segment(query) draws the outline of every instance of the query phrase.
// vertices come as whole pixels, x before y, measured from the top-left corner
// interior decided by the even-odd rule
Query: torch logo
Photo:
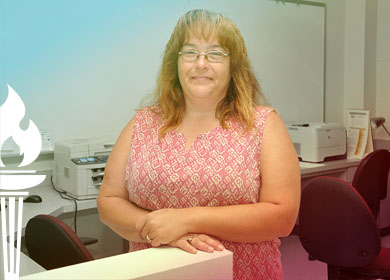
[[[15,170],[1,169],[5,166],[0,157],[0,189],[1,210],[2,250],[5,280],[19,279],[20,258],[23,204],[23,198],[29,194],[25,191],[19,191],[38,185],[45,179],[46,175],[37,175],[35,170]],[[2,152],[1,148],[5,142],[11,138],[19,147],[21,156],[23,153],[23,159],[18,167],[26,166],[34,161],[38,156],[41,150],[42,144],[41,134],[35,124],[30,120],[27,130],[22,130],[19,125],[25,114],[25,107],[23,101],[15,91],[8,85],[8,97],[4,104],[0,107],[0,153]],[[14,247],[15,238],[16,234],[16,251]],[[8,209],[4,206],[8,200]],[[10,239],[7,245],[7,235]],[[8,210],[8,217],[5,211]],[[18,228],[15,230],[15,223]],[[15,220],[15,213],[17,215]]]

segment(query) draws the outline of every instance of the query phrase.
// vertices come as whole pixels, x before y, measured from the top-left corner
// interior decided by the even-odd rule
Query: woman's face
[[[204,55],[199,55],[196,61],[188,62],[179,54],[178,63],[178,73],[179,79],[185,98],[188,99],[200,101],[202,100],[217,103],[226,96],[231,77],[230,70],[230,57],[228,56],[224,57],[221,62],[209,62]],[[205,41],[190,34],[189,40],[184,42],[181,52],[190,51],[196,51],[202,53],[206,53],[212,51],[219,51],[226,54],[228,52],[220,46],[218,40],[214,39],[210,41]]]

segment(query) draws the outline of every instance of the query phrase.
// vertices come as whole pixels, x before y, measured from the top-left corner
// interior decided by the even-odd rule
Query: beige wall
[[[390,0],[378,0],[377,9],[377,44],[376,67],[376,116],[382,116],[386,118],[386,126],[390,131],[390,16],[389,18],[390,10]],[[382,139],[390,139],[383,129],[378,129],[376,136]]]
[[[365,62],[364,64],[365,52],[365,0],[345,0],[345,15],[344,58],[344,119],[346,124],[347,110],[350,109],[364,109],[364,70]]]
[[[332,122],[342,123],[344,116],[344,110],[343,106],[344,102],[343,98],[344,94],[344,44],[345,22],[345,5],[344,1],[324,0],[320,2],[327,4],[326,11],[327,14],[326,19],[326,58],[325,65],[326,69],[325,74],[325,121]]]
[[[390,17],[390,0],[322,0],[327,6],[326,60],[326,80],[325,121],[346,123],[346,113],[349,108],[370,110],[371,117],[381,116],[386,118],[386,127],[390,128]],[[383,129],[377,129],[374,134],[377,139],[390,139]]]

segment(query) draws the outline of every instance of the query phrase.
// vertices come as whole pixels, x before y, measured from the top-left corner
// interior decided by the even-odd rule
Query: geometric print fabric
[[[219,206],[255,203],[259,201],[259,193],[261,185],[260,174],[260,149],[263,132],[267,119],[273,108],[259,106],[255,108],[256,124],[255,128],[244,134],[244,129],[239,122],[232,120],[227,121],[228,129],[219,126],[208,132],[200,134],[189,149],[185,151],[185,136],[179,132],[173,131],[168,132],[162,139],[158,140],[158,132],[163,124],[155,108],[147,107],[137,111],[133,128],[132,145],[126,170],[126,178],[129,200],[140,207],[151,211],[166,208],[184,208],[200,206],[215,207]],[[282,279],[282,271],[279,248],[280,242],[277,238],[271,241],[252,243],[243,243],[221,240],[225,247],[233,253],[233,271],[235,280],[276,279]],[[150,248],[150,244],[130,242],[130,251]]]

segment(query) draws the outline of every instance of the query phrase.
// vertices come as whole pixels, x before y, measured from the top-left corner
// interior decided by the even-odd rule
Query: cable
[[[65,191],[61,191],[57,189],[54,185],[53,179],[53,175],[51,175],[51,179],[50,177],[52,187],[55,192],[59,193],[60,197],[64,199],[71,200],[74,202],[75,206],[74,216],[73,219],[74,231],[77,235],[77,218],[78,206],[77,201],[94,200],[96,200],[96,198],[90,198],[80,199],[76,199],[68,195],[67,194]]]
[[[77,213],[78,209],[77,200],[67,195],[65,191],[61,191],[55,188],[53,181],[53,175],[51,175],[51,179],[50,177],[52,187],[55,192],[59,193],[60,197],[64,199],[73,201],[75,205],[75,209],[73,217],[73,221],[74,229],[75,234],[77,234]]]

